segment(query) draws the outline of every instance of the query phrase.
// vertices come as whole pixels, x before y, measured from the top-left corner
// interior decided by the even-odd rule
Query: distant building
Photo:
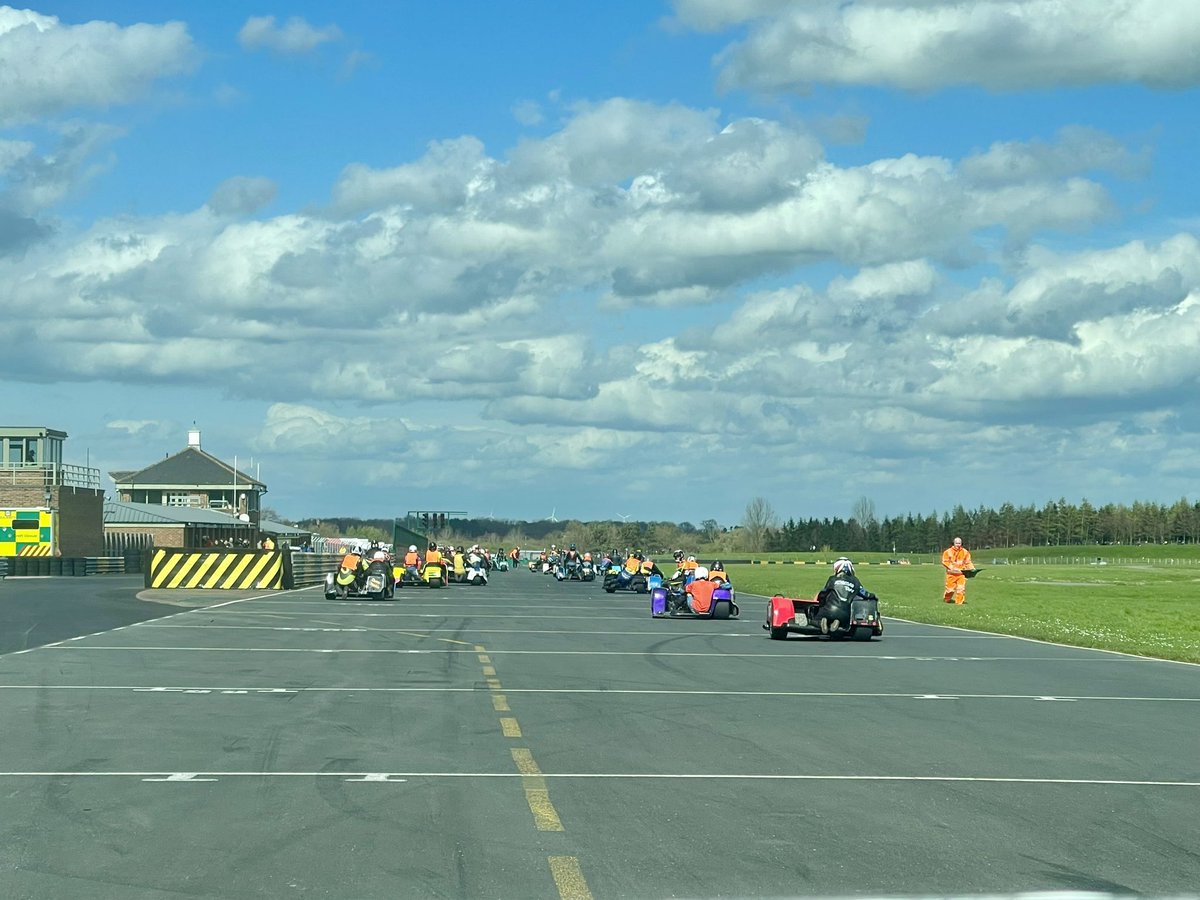
[[[281,523],[265,520],[255,524],[216,510],[166,506],[156,503],[136,503],[120,501],[107,501],[104,505],[104,526],[106,543],[110,552],[116,554],[129,549],[178,548],[193,550],[226,548],[235,549],[254,549],[263,536],[271,535],[279,548],[286,544],[299,549],[310,543],[313,536],[310,532]]]
[[[0,556],[55,556],[80,557],[101,555],[103,548],[103,513],[104,493],[100,487],[100,474],[97,469],[63,463],[63,445],[67,437],[66,432],[45,427],[0,426]]]
[[[188,433],[188,444],[186,448],[140,470],[109,472],[121,502],[203,510],[216,510],[257,526],[260,516],[261,496],[267,492],[266,484],[203,450],[198,429]]]

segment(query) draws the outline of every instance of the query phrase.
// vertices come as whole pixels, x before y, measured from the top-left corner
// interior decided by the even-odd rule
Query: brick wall
[[[44,490],[40,485],[36,487],[28,486],[15,486],[0,482],[0,508],[11,509],[35,509],[46,508]]]

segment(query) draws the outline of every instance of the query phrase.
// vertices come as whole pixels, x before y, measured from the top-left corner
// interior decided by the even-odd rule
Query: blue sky
[[[629,2],[242,4],[79,2],[0,10],[0,283],[6,316],[0,347],[9,368],[0,422],[65,429],[67,460],[109,471],[139,468],[182,448],[194,422],[210,453],[255,463],[281,516],[390,515],[437,506],[514,519],[617,517],[738,523],[749,499],[766,496],[780,517],[848,516],[864,496],[880,516],[1065,498],[1099,503],[1196,498],[1200,321],[1200,211],[1194,174],[1200,9],[1192,0],[1110,0],[1102,17],[1091,0],[680,0]]]

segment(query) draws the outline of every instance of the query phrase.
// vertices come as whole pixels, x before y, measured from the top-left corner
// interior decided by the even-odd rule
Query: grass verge
[[[985,570],[967,584],[967,605],[957,606],[943,603],[943,569],[933,565],[896,566],[858,565],[858,574],[866,587],[879,595],[882,615],[933,624],[954,625],[984,631],[1024,636],[1070,645],[1118,651],[1157,658],[1200,663],[1200,569],[1156,566],[1120,566],[986,565],[976,561]],[[829,566],[729,566],[731,579],[737,591],[767,595],[812,596],[822,587],[830,572]],[[766,613],[743,601],[743,617],[753,619]]]

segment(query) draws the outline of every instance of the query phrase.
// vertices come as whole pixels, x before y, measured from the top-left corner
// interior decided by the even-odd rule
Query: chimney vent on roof
[[[188,446],[199,448],[201,447],[201,435],[200,430],[196,429],[188,430]]]

